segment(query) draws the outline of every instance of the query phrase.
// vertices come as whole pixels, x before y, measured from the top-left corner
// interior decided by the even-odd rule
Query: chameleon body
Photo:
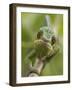
[[[31,67],[31,72],[29,76],[37,76],[37,75],[40,75],[40,73],[42,69],[44,64],[44,61],[46,61],[46,58],[48,58],[54,54],[59,50],[58,45],[57,45],[57,40],[54,34],[54,32],[52,32],[53,31],[48,28],[47,26],[45,26],[40,28],[39,32],[37,33],[37,39],[34,41],[34,49],[36,54],[35,54],[37,58],[36,57],[35,64],[33,65],[33,67]],[[35,72],[37,72],[35,73]],[[32,54],[33,55],[33,54]],[[47,59],[48,60],[48,59]],[[35,75],[36,74],[36,75]]]

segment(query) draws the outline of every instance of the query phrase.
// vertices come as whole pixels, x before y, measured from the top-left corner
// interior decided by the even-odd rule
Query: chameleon
[[[37,34],[37,38],[34,42],[34,48],[37,54],[37,57],[41,58],[46,57],[48,57],[52,55],[57,51],[58,51],[57,39],[53,31],[48,28],[47,26],[42,26],[44,27],[41,27],[39,32]]]
[[[37,33],[37,37],[35,41],[33,43],[34,47],[32,48],[34,48],[34,52],[30,54],[31,55],[27,57],[30,58],[32,54],[33,56],[35,52],[36,58],[35,63],[32,67],[32,65],[30,65],[30,72],[28,76],[32,76],[30,77],[35,76],[39,76],[42,69],[44,65],[44,63],[46,60],[50,60],[45,58],[48,58],[55,54],[59,49],[57,42],[57,39],[53,31],[48,28],[47,26],[42,26],[44,27],[41,27],[39,31]]]

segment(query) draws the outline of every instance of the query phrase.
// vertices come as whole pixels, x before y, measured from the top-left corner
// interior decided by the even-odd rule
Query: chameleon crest
[[[43,32],[43,37],[48,40],[52,40],[51,39],[54,34],[55,33],[51,30],[49,30],[51,29],[46,26],[43,27],[42,28],[41,26],[40,31]]]

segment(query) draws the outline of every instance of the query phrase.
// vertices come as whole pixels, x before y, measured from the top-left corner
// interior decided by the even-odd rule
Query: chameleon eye
[[[51,42],[52,46],[56,41],[56,37],[54,36],[52,36]]]
[[[43,34],[42,30],[41,32],[40,30],[37,34],[37,39],[40,39]]]

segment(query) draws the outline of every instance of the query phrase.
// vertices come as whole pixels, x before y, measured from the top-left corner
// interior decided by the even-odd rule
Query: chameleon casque
[[[52,56],[57,53],[57,52],[59,49],[57,42],[57,40],[56,36],[55,36],[53,31],[48,28],[47,26],[43,26],[43,28],[42,26],[37,34],[37,37],[35,41],[34,42],[34,50],[36,57],[35,62],[33,66],[30,66],[30,71],[28,76],[32,76],[30,77],[35,76],[39,76],[41,72],[42,68],[43,70],[44,63],[47,59],[48,62],[49,59],[48,58]],[[30,55],[28,58],[31,57]],[[32,54],[33,56],[33,53]]]

